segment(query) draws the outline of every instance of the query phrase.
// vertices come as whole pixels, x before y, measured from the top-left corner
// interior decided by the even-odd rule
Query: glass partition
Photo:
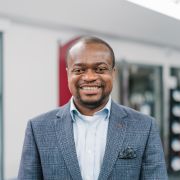
[[[163,112],[162,104],[163,98],[162,77],[162,67],[159,66],[149,65],[133,64],[125,62],[121,62],[119,66],[120,72],[119,76],[120,78],[120,99],[121,103],[132,108],[137,110],[145,114],[155,117],[155,118],[156,119],[162,134],[163,127],[162,129],[161,124],[162,126]]]

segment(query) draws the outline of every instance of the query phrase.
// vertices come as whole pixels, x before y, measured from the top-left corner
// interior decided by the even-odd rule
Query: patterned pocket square
[[[119,159],[133,159],[137,157],[136,153],[134,149],[130,147],[127,147],[127,148],[120,152],[118,156]]]

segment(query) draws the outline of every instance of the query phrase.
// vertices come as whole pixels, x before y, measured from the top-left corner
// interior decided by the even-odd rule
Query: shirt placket
[[[85,180],[93,180],[94,178],[94,160],[95,154],[94,156],[95,149],[96,129],[94,126],[96,124],[90,125],[88,123],[86,134],[86,138],[85,155],[85,161],[86,167],[87,167],[85,171],[86,171],[86,173]]]

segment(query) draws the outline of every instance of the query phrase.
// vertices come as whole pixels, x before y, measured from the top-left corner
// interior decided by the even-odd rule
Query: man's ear
[[[69,71],[68,67],[67,66],[66,69],[67,75]]]
[[[67,77],[68,79],[68,67],[66,67],[66,71]]]
[[[114,79],[116,74],[116,70],[115,66],[112,70],[113,79]]]

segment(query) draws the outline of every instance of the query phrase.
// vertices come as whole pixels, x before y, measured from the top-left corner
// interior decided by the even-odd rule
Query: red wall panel
[[[59,54],[60,54],[59,59],[59,75],[58,73],[59,77],[59,105],[61,106],[67,103],[71,97],[71,94],[68,88],[67,76],[66,69],[66,55],[67,51],[72,44],[77,40],[80,38],[78,37],[76,38],[71,40],[65,44],[61,46],[60,45]]]

